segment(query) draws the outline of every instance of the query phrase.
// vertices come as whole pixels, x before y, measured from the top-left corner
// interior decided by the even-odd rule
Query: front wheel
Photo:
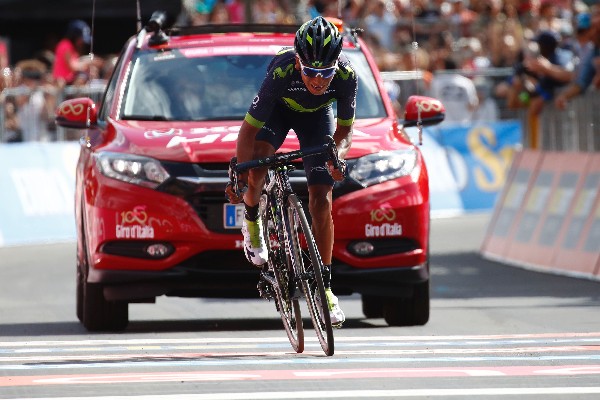
[[[288,197],[288,206],[284,218],[286,235],[290,249],[290,254],[293,260],[296,272],[302,281],[302,286],[313,325],[322,348],[326,355],[330,356],[334,355],[334,337],[322,276],[323,264],[319,253],[309,224],[301,204],[297,196],[293,194]]]
[[[298,299],[293,296],[296,282],[290,281],[290,276],[293,276],[293,269],[290,261],[281,245],[284,241],[282,236],[277,228],[278,222],[282,219],[276,217],[278,208],[269,206],[268,195],[262,194],[260,201],[260,206],[259,210],[261,218],[263,222],[263,233],[267,247],[269,256],[267,263],[269,271],[273,271],[276,283],[273,288],[275,293],[276,306],[280,315],[287,335],[292,348],[298,353],[304,352],[304,336],[303,323]]]

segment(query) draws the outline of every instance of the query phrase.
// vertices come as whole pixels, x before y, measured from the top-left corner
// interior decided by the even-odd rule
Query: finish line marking
[[[179,339],[134,339],[59,341],[8,341],[0,342],[0,347],[23,347],[30,348],[34,347],[51,346],[73,347],[82,346],[126,345],[131,345],[139,347],[143,345],[178,344],[189,344],[244,343],[287,343],[288,339],[284,336],[277,337],[235,338],[201,338]],[[475,341],[486,340],[532,339],[553,338],[600,338],[600,332],[582,333],[572,333],[550,333],[528,334],[496,335],[463,335],[441,336],[385,336],[363,337],[345,337],[340,335],[335,338],[342,342],[430,342],[471,340]],[[316,338],[306,338],[307,342],[316,341]]]
[[[476,397],[483,396],[532,395],[549,395],[600,394],[600,387],[554,387],[552,388],[495,388],[473,389],[417,389],[395,390],[364,390],[342,391],[312,391],[280,392],[229,393],[207,394],[175,394],[131,396],[74,397],[32,398],[6,399],[7,400],[134,400],[138,399],[149,400],[256,400],[289,399],[358,398],[379,398],[390,397],[394,398],[411,397],[427,397],[472,396]]]
[[[0,364],[19,362],[36,362],[81,361],[109,361],[137,359],[151,360],[155,359],[164,360],[168,357],[170,361],[182,360],[199,359],[208,357],[215,358],[242,357],[287,357],[293,353],[289,351],[271,352],[230,352],[174,353],[164,353],[156,352],[152,354],[127,353],[115,354],[70,355],[28,356],[0,356]],[[474,348],[470,349],[442,348],[414,349],[350,350],[337,350],[336,355],[433,355],[498,354],[545,353],[600,352],[600,345],[591,345],[589,346],[549,346],[505,348]],[[306,352],[305,355],[313,355],[313,352]],[[158,350],[147,348],[143,350]]]
[[[247,370],[229,371],[217,370],[213,371],[175,372],[157,372],[106,374],[91,374],[31,376],[6,376],[0,377],[0,387],[32,386],[49,385],[64,385],[132,383],[199,382],[232,381],[306,380],[357,379],[390,378],[398,379],[405,378],[474,377],[546,376],[600,375],[600,365],[578,365],[544,366],[535,365],[533,366],[484,367],[445,367],[423,368],[381,368],[298,370]]]

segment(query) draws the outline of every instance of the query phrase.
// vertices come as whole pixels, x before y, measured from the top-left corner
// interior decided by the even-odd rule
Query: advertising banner
[[[522,133],[520,121],[501,121],[493,123],[473,125],[455,124],[444,124],[444,126],[425,128],[423,144],[420,148],[423,153],[429,172],[432,214],[453,212],[458,213],[484,211],[492,210],[499,194],[507,181],[507,176],[516,151],[521,147]],[[416,129],[410,128],[409,133],[416,144]]]
[[[79,144],[75,142],[57,143],[19,143],[0,145],[0,246],[5,246],[45,242],[57,242],[74,240],[75,236],[74,199],[75,171],[79,148]]]

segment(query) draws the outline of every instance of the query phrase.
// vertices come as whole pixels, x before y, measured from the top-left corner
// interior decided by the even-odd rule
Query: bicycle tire
[[[334,352],[334,340],[333,329],[328,308],[321,306],[327,304],[322,276],[323,264],[314,239],[311,228],[308,222],[300,201],[294,193],[288,196],[288,206],[284,218],[285,226],[296,267],[296,274],[301,277],[302,285],[313,326],[321,346],[327,356],[332,356]]]
[[[269,203],[268,195],[262,194],[260,202],[260,207],[259,211],[263,222],[263,232],[269,255],[268,262],[268,267],[274,273],[277,284],[274,290],[276,305],[292,348],[298,353],[304,352],[304,331],[300,305],[298,299],[292,297],[291,289],[296,286],[295,282],[290,283],[290,275],[294,276],[291,261],[285,253],[284,248],[281,244],[285,242],[282,234],[278,227],[276,215],[277,210],[273,210]]]

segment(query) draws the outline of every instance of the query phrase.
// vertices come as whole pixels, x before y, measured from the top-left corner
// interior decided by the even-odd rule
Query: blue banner
[[[7,246],[33,243],[70,241],[75,239],[74,197],[75,175],[79,146],[78,142],[59,142],[55,143],[20,143],[0,145],[0,246]]]
[[[507,180],[507,176],[516,150],[520,149],[522,142],[522,131],[520,122],[511,120],[475,125],[453,124],[445,124],[424,129],[422,151],[427,164],[430,182],[431,206],[432,214],[455,213],[492,210],[497,197]],[[416,129],[410,128],[410,136],[417,143]]]

